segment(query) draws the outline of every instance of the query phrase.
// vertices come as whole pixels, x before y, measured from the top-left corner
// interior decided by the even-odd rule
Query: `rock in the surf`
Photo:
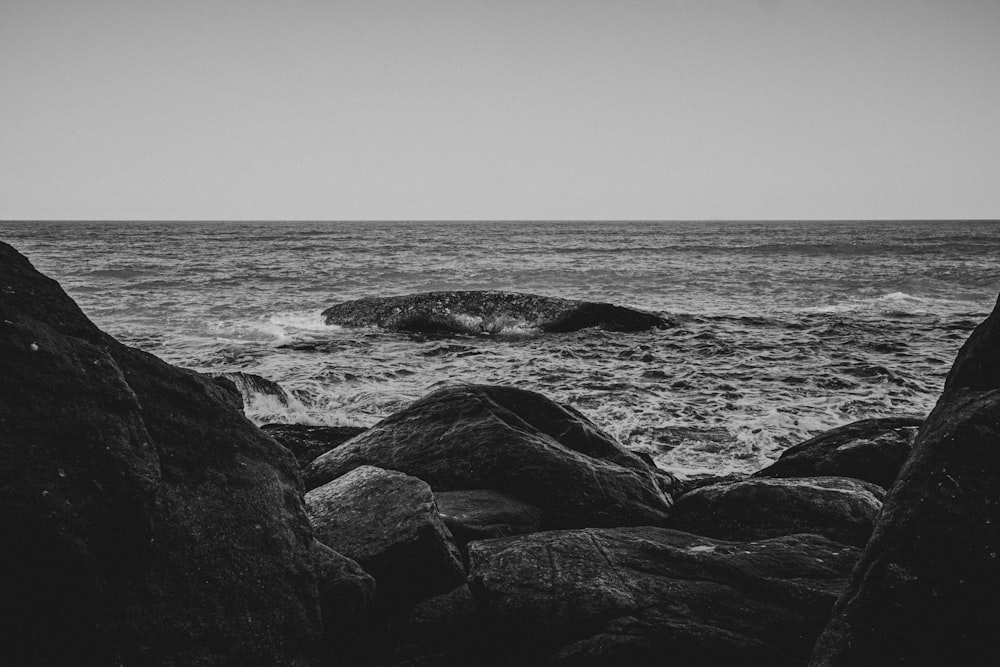
[[[307,489],[317,487],[364,464],[400,471],[427,481],[436,492],[472,489],[493,489],[536,506],[542,513],[543,528],[663,524],[671,501],[673,477],[653,470],[645,461],[631,453],[577,411],[558,404],[537,393],[509,387],[482,385],[462,385],[443,388],[423,397],[348,442],[316,459],[304,471]]]
[[[873,534],[814,652],[812,665],[957,664],[993,664],[1000,653],[1000,536],[1000,390],[996,385],[999,303],[990,318],[973,333],[950,373],[947,388],[920,431],[911,454],[889,494]]]
[[[882,506],[885,491],[877,485],[846,477],[811,477],[807,478],[755,478],[742,481],[704,486],[679,496],[671,510],[668,526],[676,529],[723,540],[755,540],[802,533],[815,533],[845,544],[863,547],[871,535],[875,519]]]
[[[473,540],[503,537],[537,531],[541,528],[542,513],[537,507],[513,497],[496,491],[484,489],[434,492],[441,518],[461,547]]]
[[[289,424],[274,423],[262,425],[261,429],[291,451],[295,455],[300,467],[304,467],[320,455],[340,445],[367,429],[365,427],[349,426],[317,426],[298,424]]]
[[[946,379],[945,389],[960,388],[970,388],[983,390],[992,389],[1000,389],[1000,296],[990,316],[977,326],[960,350],[954,363]]]
[[[231,389],[203,375],[173,367],[148,354],[126,347],[97,329],[55,282],[43,276],[10,246],[0,243],[0,551],[4,557],[0,576],[0,643],[7,664],[190,664],[303,665],[314,659],[321,632],[312,532],[303,509],[293,456],[244,418]]]
[[[785,450],[773,464],[755,473],[755,477],[795,477],[836,476],[849,477],[873,483],[886,489],[890,488],[911,451],[913,441],[923,421],[921,417],[889,417],[860,420],[825,432]]]
[[[333,305],[322,312],[326,323],[351,327],[376,326],[389,330],[415,332],[438,332],[476,334],[490,334],[533,330],[553,333],[568,332],[593,327],[626,332],[669,327],[673,324],[663,316],[607,303],[580,301],[530,294],[496,291],[441,291],[389,297],[372,297]]]
[[[470,543],[470,585],[485,626],[493,631],[491,646],[507,654],[497,664],[677,665],[794,665],[804,663],[857,556],[859,550],[815,535],[797,535],[763,541],[732,543],[654,527],[554,531]]]
[[[244,403],[248,405],[262,397],[270,397],[280,405],[287,406],[289,401],[288,393],[277,383],[255,374],[242,372],[229,372],[218,375],[233,382],[243,397]]]
[[[319,540],[336,551],[356,561],[376,579],[379,605],[386,608],[400,608],[449,590],[462,583],[465,577],[460,554],[441,518],[431,490],[425,482],[402,473],[363,465],[326,484],[308,492],[305,497],[306,510]]]

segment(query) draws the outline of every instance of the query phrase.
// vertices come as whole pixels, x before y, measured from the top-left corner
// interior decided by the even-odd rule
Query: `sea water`
[[[287,404],[263,395],[248,397],[247,416],[255,422],[370,425],[438,386],[461,382],[494,383],[533,389],[579,409],[630,448],[651,453],[661,466],[685,474],[755,470],[776,457],[784,448],[828,428],[870,416],[926,414],[934,404],[954,356],[973,327],[989,313],[1000,291],[1000,223],[928,221],[924,222],[311,222],[51,222],[0,223],[0,236],[66,289],[95,323],[118,339],[179,365],[210,373],[245,371],[279,382],[293,397]],[[506,290],[606,302],[672,315],[676,328],[621,334],[594,329],[562,334],[541,334],[510,313],[510,325],[489,336],[421,335],[326,326],[319,312],[345,300],[437,290]]]

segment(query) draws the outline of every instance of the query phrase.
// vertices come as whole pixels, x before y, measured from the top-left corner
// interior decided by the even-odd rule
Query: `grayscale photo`
[[[73,666],[618,667],[994,665],[1000,644],[1000,1],[987,0],[0,0],[0,616],[0,664]]]

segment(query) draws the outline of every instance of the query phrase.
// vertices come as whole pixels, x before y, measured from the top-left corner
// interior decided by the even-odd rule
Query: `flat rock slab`
[[[881,509],[885,491],[877,485],[846,477],[813,477],[809,478],[756,478],[730,483],[713,484],[695,489],[679,497],[670,512],[669,527],[724,540],[755,540],[802,533],[814,533],[842,543],[862,547],[871,535],[876,517]]]
[[[910,458],[888,496],[874,532],[817,648],[812,665],[855,665],[917,664],[994,665],[1000,652],[1000,442],[1000,390],[953,389],[946,391],[923,427]]]
[[[399,296],[366,298],[335,305],[323,311],[326,323],[350,327],[376,326],[389,330],[413,332],[439,332],[469,334],[524,333],[531,330],[554,333],[574,331],[595,326],[614,331],[635,331],[672,326],[670,321],[661,316],[611,304],[571,300],[530,294],[496,291],[440,291]]]
[[[348,426],[317,426],[298,424],[289,424],[274,423],[262,425],[261,429],[291,451],[295,455],[300,467],[304,467],[310,463],[316,458],[349,440],[360,433],[366,431],[366,427]]]
[[[494,632],[490,646],[505,647],[509,654],[495,662],[606,665],[788,665],[804,663],[858,554],[858,550],[811,534],[745,543],[723,542],[663,528],[637,527],[546,532],[470,544],[470,585],[484,624]]]
[[[315,530],[317,539],[334,550],[356,561],[376,579],[379,604],[391,608],[404,606],[450,590],[464,581],[465,574],[460,555],[448,530],[442,522],[430,487],[423,481],[399,472],[364,466],[307,493],[305,497],[306,511]]]
[[[755,473],[755,477],[797,477],[836,476],[849,477],[873,483],[887,489],[893,484],[903,464],[910,454],[913,442],[924,420],[920,417],[888,417],[862,420],[830,430],[785,450],[773,464]]]
[[[460,545],[464,545],[473,540],[497,538],[532,532],[540,530],[542,514],[538,508],[508,495],[491,490],[478,489],[470,490],[435,492],[435,497],[442,520]]]
[[[430,484],[435,492],[474,489],[491,489],[515,497],[542,510],[544,527],[569,527],[662,524],[670,507],[673,477],[653,470],[643,459],[631,453],[577,411],[558,404],[537,393],[513,388],[482,385],[464,385],[444,388],[427,395],[348,442],[316,459],[303,471],[307,488],[317,487],[361,465],[371,465],[416,476]]]

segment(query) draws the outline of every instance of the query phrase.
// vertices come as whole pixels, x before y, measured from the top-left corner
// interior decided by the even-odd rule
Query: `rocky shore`
[[[992,664],[1000,638],[1000,336],[1000,305],[964,345],[931,416],[873,419],[844,426],[790,448],[772,465],[746,478],[679,479],[625,448],[578,411],[516,387],[471,385],[440,388],[366,430],[274,424],[259,429],[243,417],[240,387],[263,387],[280,401],[282,387],[247,373],[215,378],[177,368],[118,342],[95,327],[64,292],[9,246],[0,243],[0,543],[6,566],[0,574],[3,655],[8,664],[241,665],[801,665]],[[613,311],[608,328],[628,329]]]

